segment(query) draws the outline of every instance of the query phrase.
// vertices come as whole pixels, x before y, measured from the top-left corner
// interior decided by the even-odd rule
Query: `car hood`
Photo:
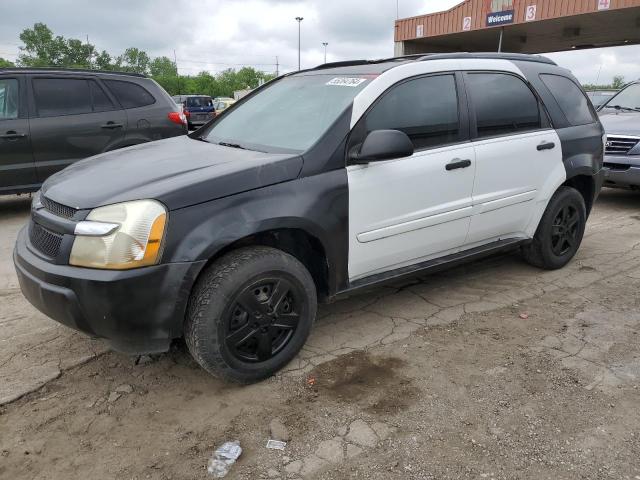
[[[303,160],[301,156],[289,154],[273,154],[225,147],[183,136],[135,146],[102,154],[77,162],[49,178],[42,186],[42,192],[47,198],[67,206],[79,209],[86,209],[126,201],[144,199],[155,199],[161,201],[171,210],[177,209],[258,188],[294,179],[298,176],[302,168]]]
[[[624,112],[609,111],[600,113],[600,119],[605,129],[606,133],[612,135],[617,134],[621,135],[640,136],[640,112]]]

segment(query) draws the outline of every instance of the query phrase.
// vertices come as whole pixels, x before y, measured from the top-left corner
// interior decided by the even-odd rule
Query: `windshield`
[[[203,138],[212,143],[232,144],[244,148],[262,151],[289,152],[303,152],[313,146],[353,101],[354,97],[368,84],[370,78],[337,77],[333,75],[310,75],[283,78],[229,111],[213,124]]]
[[[629,109],[636,110],[640,109],[640,84],[633,84],[623,90],[617,95],[608,102],[606,106],[611,108],[615,108],[620,107],[624,109]]]

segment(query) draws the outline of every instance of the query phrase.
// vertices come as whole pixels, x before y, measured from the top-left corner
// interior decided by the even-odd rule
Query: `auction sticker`
[[[336,77],[325,84],[331,86],[357,87],[368,80],[365,78],[357,78],[341,77]]]

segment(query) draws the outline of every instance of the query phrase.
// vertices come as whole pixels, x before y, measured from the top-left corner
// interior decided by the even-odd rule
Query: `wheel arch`
[[[264,229],[247,234],[230,242],[225,245],[217,247],[210,251],[208,259],[201,270],[200,274],[218,259],[231,252],[240,248],[255,246],[267,246],[284,252],[291,255],[302,263],[311,275],[315,283],[319,299],[325,299],[331,296],[332,289],[329,278],[330,265],[324,244],[318,237],[299,226]]]
[[[596,192],[596,183],[592,174],[581,173],[567,179],[561,186],[567,186],[576,189],[582,196],[585,203],[587,216],[589,216],[593,206]]]

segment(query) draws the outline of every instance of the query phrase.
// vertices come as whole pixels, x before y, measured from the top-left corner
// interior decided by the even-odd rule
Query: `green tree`
[[[40,67],[51,66],[62,66],[65,56],[67,48],[66,42],[64,38],[60,36],[54,37],[53,33],[44,23],[35,23],[32,29],[26,28],[20,35],[20,39],[24,45],[20,47],[21,53],[18,59],[18,63],[22,66]]]
[[[625,84],[625,80],[623,76],[614,76],[612,84],[612,88],[617,89],[621,89]]]
[[[103,51],[96,55],[94,64],[97,69],[102,70],[114,70],[115,66],[113,60],[111,56],[107,51],[103,50]]]
[[[15,64],[12,62],[1,57],[0,58],[0,68],[8,68],[15,67]]]
[[[43,23],[35,23],[32,29],[27,28],[19,35],[24,45],[20,47],[21,53],[18,59],[18,63],[23,66],[42,67],[54,66],[63,67],[90,68],[92,59],[95,54],[94,46],[77,39],[66,39],[61,36],[54,36],[53,32]]]
[[[149,69],[150,59],[147,53],[137,48],[127,48],[124,53],[117,58],[116,67],[122,71],[143,74],[147,74]]]
[[[156,77],[162,77],[177,76],[177,70],[174,62],[165,56],[161,56],[153,59],[149,64],[149,69],[151,76]]]

